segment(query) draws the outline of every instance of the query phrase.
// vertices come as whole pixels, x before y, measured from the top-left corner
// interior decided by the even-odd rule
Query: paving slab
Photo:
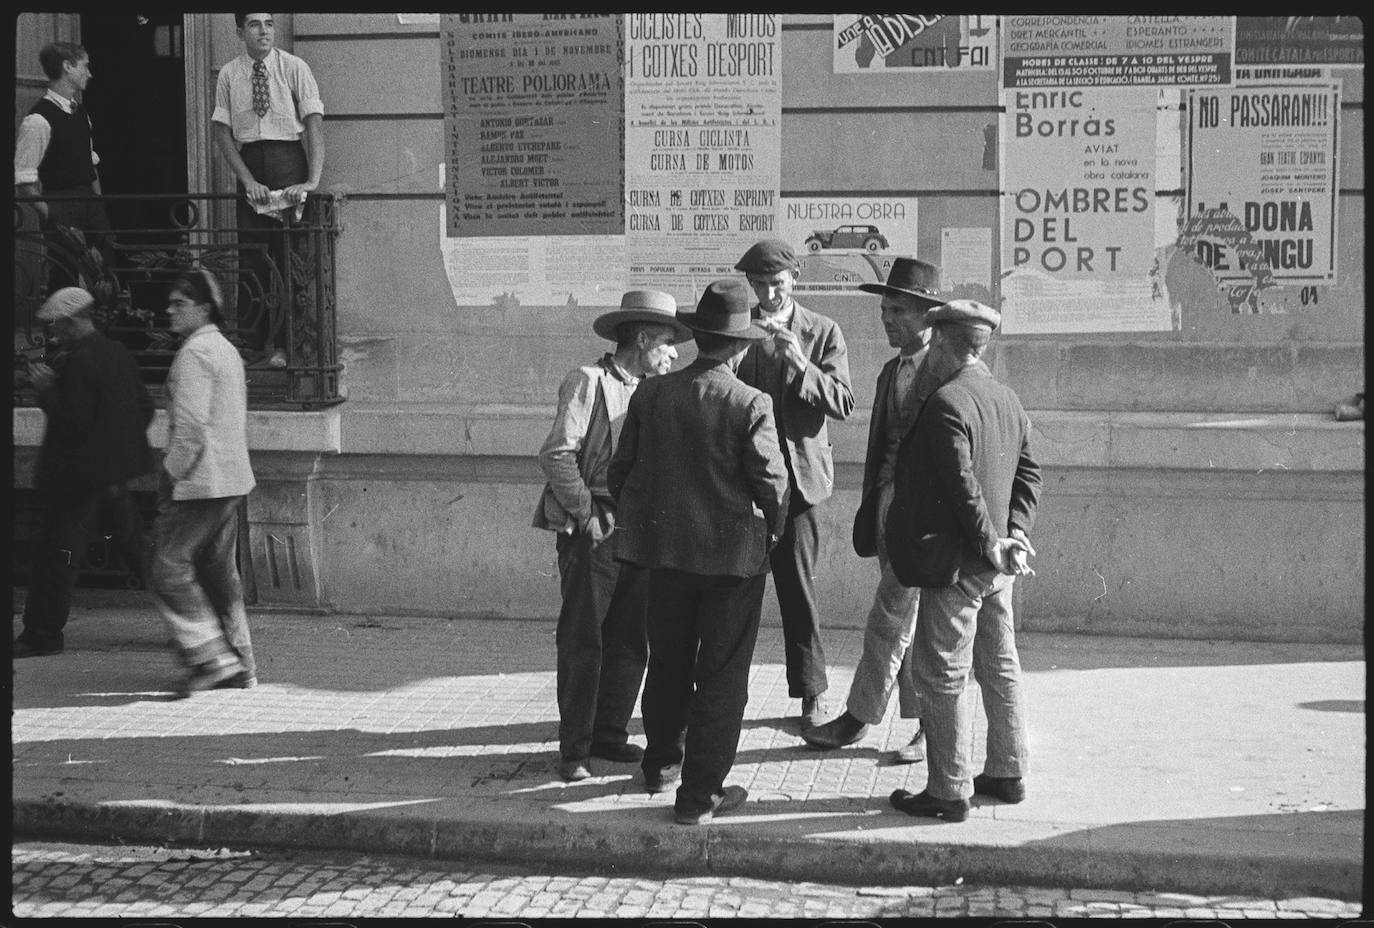
[[[142,594],[79,590],[64,654],[13,662],[12,727],[14,828],[22,835],[210,845],[344,848],[432,857],[551,861],[587,867],[898,885],[955,881],[1187,893],[1298,894],[1357,900],[1362,896],[1365,801],[1365,659],[1354,646],[1020,634],[1030,719],[1031,770],[1026,801],[1013,807],[976,797],[969,821],[957,825],[907,817],[887,805],[893,789],[923,789],[926,765],[893,765],[890,754],[910,739],[912,723],[891,713],[859,744],[829,753],[806,748],[796,726],[801,702],[787,697],[780,628],[761,629],[737,763],[729,780],[750,789],[742,810],[697,829],[671,823],[672,796],[644,794],[636,765],[592,760],[593,778],[571,785],[558,779],[553,622],[252,611],[250,616],[261,685],[175,700],[162,622]],[[863,642],[860,629],[827,629],[832,711],[840,711]],[[979,711],[974,760],[981,765],[984,732]],[[631,740],[644,743],[637,715]]]

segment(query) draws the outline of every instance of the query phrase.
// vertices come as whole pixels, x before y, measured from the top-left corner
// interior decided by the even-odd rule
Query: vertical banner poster
[[[1230,85],[1235,43],[1235,16],[1018,15],[1002,17],[1003,87]]]
[[[780,18],[779,14],[635,13],[626,14],[625,154],[626,246],[629,285],[669,291],[683,305],[692,305],[710,280],[736,275],[733,264],[756,240],[777,236],[780,175]]]
[[[1186,222],[1179,244],[1206,266],[1227,294],[1234,313],[1275,311],[1265,291],[1285,284],[1312,285],[1333,283],[1337,272],[1338,132],[1340,82],[1261,83],[1192,91],[1188,96]]]
[[[619,15],[523,14],[440,14],[446,165],[440,243],[455,298],[460,305],[613,303],[624,282],[623,125],[623,21]]]
[[[885,283],[894,257],[915,257],[917,244],[917,199],[910,197],[797,197],[784,197],[777,237],[789,243],[798,256],[801,267],[795,290],[797,294],[824,293],[866,295],[857,289],[860,283]]]
[[[1004,332],[1011,334],[1072,333],[1172,330],[1174,324],[1155,247],[1156,111],[1158,91],[1152,88],[1078,88],[1072,89],[1003,91],[1001,253]]]
[[[996,64],[996,17],[991,15],[961,15],[882,13],[834,14],[833,35],[833,69],[835,73],[859,73],[877,71],[938,69],[991,70]]]
[[[622,177],[616,166],[622,162],[620,18],[614,15],[531,14],[443,15],[442,41],[445,57],[443,85],[450,235],[607,234],[623,232]]]

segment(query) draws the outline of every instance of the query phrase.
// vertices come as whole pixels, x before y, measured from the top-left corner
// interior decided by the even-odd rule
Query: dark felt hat
[[[940,267],[915,258],[895,258],[885,284],[869,283],[860,284],[858,289],[871,293],[914,297],[927,308],[944,304],[947,298],[939,293],[941,273]]]
[[[737,263],[734,268],[747,274],[772,274],[785,270],[799,269],[799,262],[791,246],[784,241],[776,239],[764,239],[751,246]]]
[[[695,332],[703,332],[745,340],[756,340],[770,337],[770,333],[752,320],[750,309],[753,297],[751,289],[742,281],[735,279],[715,280],[707,286],[699,301],[695,312],[678,312],[678,318]]]
[[[994,330],[1000,325],[1001,315],[998,311],[977,301],[968,299],[960,299],[947,302],[929,311],[926,317],[927,324],[932,326],[942,323],[957,323],[981,326]]]
[[[678,320],[676,313],[677,308],[675,299],[669,294],[654,290],[633,290],[625,293],[622,297],[619,309],[602,314],[593,321],[593,328],[596,334],[611,341],[618,341],[617,329],[624,322],[640,322],[667,325],[674,329],[673,342],[684,342],[692,337],[691,331]]]

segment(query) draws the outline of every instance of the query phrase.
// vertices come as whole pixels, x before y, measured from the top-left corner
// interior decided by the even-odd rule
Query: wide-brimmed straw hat
[[[673,343],[683,342],[692,338],[692,331],[678,320],[676,301],[670,294],[654,290],[631,290],[622,295],[619,309],[602,314],[593,321],[593,328],[596,334],[611,341],[618,341],[617,329],[622,323],[637,322],[667,325],[674,329]]]

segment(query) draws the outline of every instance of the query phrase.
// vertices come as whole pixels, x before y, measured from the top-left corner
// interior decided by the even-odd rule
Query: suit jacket
[[[768,395],[741,382],[725,362],[699,357],[686,368],[643,381],[632,397],[608,475],[609,489],[616,500],[621,559],[647,568],[670,568],[700,575],[752,577],[768,571],[769,535],[781,535],[786,523],[788,481]]]
[[[854,408],[845,340],[837,323],[796,303],[790,326],[808,360],[806,371],[799,376],[772,347],[772,341],[753,344],[738,369],[739,380],[770,393],[784,442],[792,489],[807,504],[814,505],[830,497],[833,490],[834,472],[832,448],[827,429],[827,416],[844,421]],[[761,315],[757,305],[753,310],[754,319]]]
[[[878,375],[875,398],[870,418],[860,506],[856,512],[852,532],[853,548],[859,557],[873,557],[877,555],[877,534],[882,528],[877,525],[878,489],[878,478],[884,454],[893,379],[901,359],[900,353],[885,364]],[[929,348],[924,346],[914,353],[914,362],[919,370]]]
[[[47,421],[35,475],[37,487],[73,485],[89,487],[126,481],[154,470],[155,460],[145,432],[154,415],[154,405],[131,354],[123,345],[96,331],[74,342],[64,361],[54,363],[59,369],[53,385],[39,394],[39,405],[45,412]]]
[[[205,325],[189,335],[176,353],[167,380],[169,430],[163,468],[171,479],[173,500],[217,498],[245,495],[256,485],[250,465],[246,431],[247,381],[241,356],[215,325]]]
[[[1015,528],[1030,533],[1041,488],[1041,474],[1029,447],[1029,421],[1017,395],[1008,387],[996,381],[982,361],[961,370],[932,394],[899,449],[894,486],[894,501],[886,527],[889,552],[903,545],[909,552],[921,537],[941,533],[957,539],[960,570],[989,570],[995,565],[995,543]]]

